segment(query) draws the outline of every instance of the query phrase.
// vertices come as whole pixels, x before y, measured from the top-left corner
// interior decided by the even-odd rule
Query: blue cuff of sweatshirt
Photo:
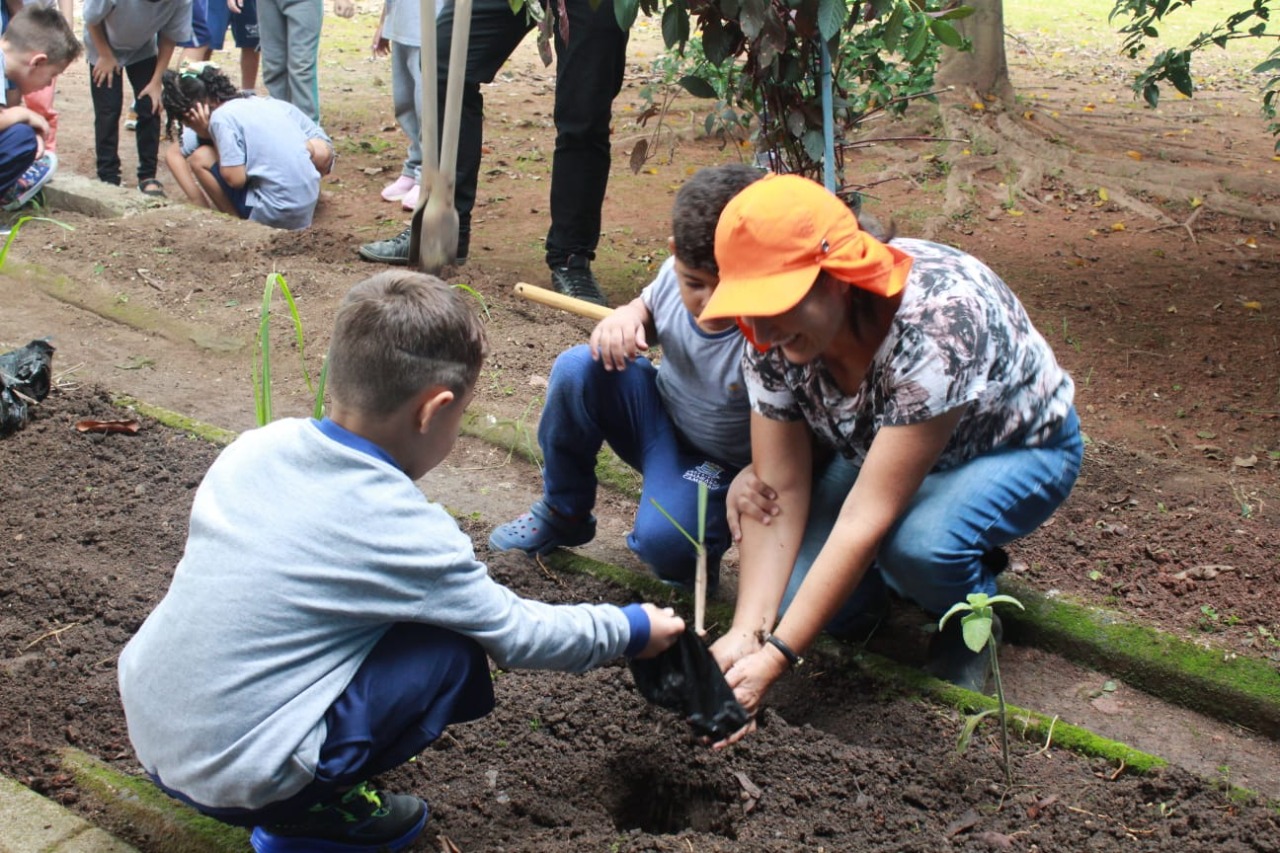
[[[649,642],[650,634],[650,621],[641,604],[631,604],[621,608],[627,617],[630,627],[630,640],[624,652],[625,657],[634,657],[643,651]]]

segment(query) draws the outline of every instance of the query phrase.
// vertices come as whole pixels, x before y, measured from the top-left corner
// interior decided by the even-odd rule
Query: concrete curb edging
[[[0,777],[0,848],[9,853],[137,853],[136,850],[89,823],[62,806],[8,778]]]
[[[1153,628],[1132,623],[1114,613],[1085,606],[1035,590],[1018,578],[1001,576],[1000,591],[1018,598],[1026,609],[1005,608],[1001,611],[1007,639],[1049,650],[1086,665],[1113,674],[1128,683],[1173,704],[1248,728],[1272,739],[1280,739],[1280,675],[1274,666],[1253,658],[1238,656],[1225,650],[1195,645]]]

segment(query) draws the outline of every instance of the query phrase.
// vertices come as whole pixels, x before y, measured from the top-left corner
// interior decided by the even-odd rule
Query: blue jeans
[[[654,498],[690,535],[697,537],[697,482],[705,482],[709,489],[705,536],[709,581],[717,578],[720,558],[731,543],[725,513],[725,495],[738,470],[698,452],[683,441],[660,396],[656,384],[657,369],[646,359],[638,358],[622,372],[609,372],[591,358],[589,347],[582,344],[560,354],[553,367],[537,435],[544,457],[544,500],[553,510],[567,517],[585,517],[595,504],[597,481],[595,469],[597,455],[605,440],[625,462],[643,474],[643,486],[634,526],[626,544],[663,580],[690,585],[695,577],[696,552],[693,546],[651,502]]]
[[[319,125],[318,52],[324,9],[323,0],[258,0],[258,28],[263,82],[271,97],[290,102]]]
[[[1078,418],[1073,408],[1055,436],[1043,446],[1009,448],[986,454],[954,468],[928,474],[904,512],[882,541],[875,561],[861,583],[826,627],[837,635],[858,616],[874,608],[885,596],[885,586],[938,617],[971,593],[996,593],[995,574],[981,561],[984,553],[1028,534],[1044,523],[1068,496],[1079,473],[1083,452]],[[860,469],[838,455],[815,480],[806,531],[780,610],[788,607],[827,539]]]
[[[36,132],[29,124],[17,123],[0,132],[0,195],[11,188],[35,160],[38,145]]]

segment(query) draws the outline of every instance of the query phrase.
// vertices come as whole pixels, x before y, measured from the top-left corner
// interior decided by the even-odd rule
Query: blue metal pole
[[[821,52],[821,91],[823,122],[824,146],[823,174],[825,187],[832,192],[836,190],[835,177],[834,127],[831,59],[827,42],[819,36]]]

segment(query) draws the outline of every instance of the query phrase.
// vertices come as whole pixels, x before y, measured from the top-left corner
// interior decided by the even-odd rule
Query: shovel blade
[[[422,271],[435,276],[446,266],[454,263],[457,258],[460,220],[454,205],[441,199],[451,197],[452,193],[433,193],[427,204],[415,213],[410,246],[410,261]]]

